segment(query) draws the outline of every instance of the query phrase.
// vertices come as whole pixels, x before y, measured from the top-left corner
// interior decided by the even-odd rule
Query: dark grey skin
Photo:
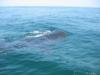
[[[17,41],[11,42],[13,43],[5,43],[2,45],[1,43],[0,48],[1,49],[12,49],[16,48],[20,49],[18,48],[29,47],[41,46],[45,45],[43,46],[48,45],[54,44],[53,43],[63,39],[66,37],[66,33],[63,31],[59,30],[55,30],[50,33],[39,37],[30,37],[27,35],[24,36],[24,37]]]

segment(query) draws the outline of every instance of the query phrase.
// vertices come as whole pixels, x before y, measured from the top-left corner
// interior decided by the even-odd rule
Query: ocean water
[[[75,8],[55,7],[0,7],[0,75],[100,75],[100,9],[98,8]],[[49,32],[56,29],[66,33],[66,36],[61,38],[57,40],[51,37],[53,39],[46,39],[41,41],[36,35],[36,40],[38,40],[34,43],[33,44],[34,40],[33,39],[31,44],[30,41],[24,44],[29,46],[24,46],[19,44],[15,47],[16,42],[20,42],[23,43],[22,38],[23,40],[25,36],[29,36],[30,35],[28,34],[33,32],[38,33],[39,31],[44,32],[48,31]],[[59,36],[53,35],[57,38],[61,37]],[[40,38],[42,37],[39,34]]]

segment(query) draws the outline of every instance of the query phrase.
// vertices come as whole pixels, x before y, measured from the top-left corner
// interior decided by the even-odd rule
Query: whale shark
[[[57,42],[64,39],[66,36],[66,32],[63,30],[55,28],[48,28],[50,29],[42,30],[34,30],[30,32],[27,32],[22,35],[23,36],[19,38],[19,39],[12,42],[4,42],[3,44],[2,40],[0,44],[0,49],[11,49],[15,48],[20,49],[18,48],[32,47],[37,47],[51,45],[56,43],[54,42]]]

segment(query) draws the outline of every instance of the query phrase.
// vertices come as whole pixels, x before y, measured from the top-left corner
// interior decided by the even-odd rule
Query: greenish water
[[[98,8],[66,8],[58,7],[60,8],[52,7],[53,8],[47,7],[0,7],[0,75],[99,75],[100,73],[100,46],[100,9]],[[19,42],[23,43],[24,42],[19,39],[23,39],[23,35],[29,33],[33,31],[40,30],[40,31],[51,30],[52,32],[52,28],[54,30],[56,29],[62,31],[66,33],[66,37],[61,38],[60,40],[58,39],[43,40],[37,39],[37,40],[34,44],[34,40],[33,39],[32,43],[28,42],[24,45],[29,45],[24,47],[22,45],[17,47],[13,47],[13,45]]]

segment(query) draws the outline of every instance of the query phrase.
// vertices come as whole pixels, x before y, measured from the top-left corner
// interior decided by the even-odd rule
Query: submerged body
[[[6,41],[3,46],[1,44],[0,49],[8,49],[17,48],[30,47],[34,47],[39,46],[37,47],[42,46],[50,45],[55,44],[53,43],[63,39],[65,36],[66,38],[66,34],[63,30],[59,30],[55,29],[54,30],[50,30],[40,31],[39,30],[30,32],[24,34],[23,37],[16,41],[10,43],[6,43]]]

